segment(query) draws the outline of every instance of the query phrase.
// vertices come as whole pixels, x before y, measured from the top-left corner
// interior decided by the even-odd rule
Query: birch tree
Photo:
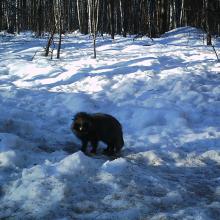
[[[88,0],[89,4],[89,26],[90,32],[93,38],[93,44],[94,58],[96,58],[96,41],[97,33],[99,18],[99,0]]]

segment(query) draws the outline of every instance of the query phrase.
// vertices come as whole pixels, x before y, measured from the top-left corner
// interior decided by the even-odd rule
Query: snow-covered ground
[[[117,37],[113,43],[108,36],[97,40],[97,60],[92,59],[93,51],[91,38],[75,33],[64,36],[61,59],[59,60],[42,57],[42,47],[46,45],[46,38],[39,39],[32,37],[30,33],[25,33],[18,36],[0,35],[0,102],[1,106],[0,121],[0,219],[13,219],[93,220],[146,220],[173,219],[200,220],[219,219],[220,213],[220,66],[212,49],[204,45],[202,33],[194,28],[180,28],[165,34],[162,38],[151,40],[147,38],[136,39]],[[71,133],[70,126],[74,114],[79,111],[94,112],[103,112],[115,116],[123,126],[125,145],[120,158],[111,160],[103,156],[88,157],[80,151],[80,141]],[[216,51],[220,52],[220,42],[216,41]],[[105,146],[101,142],[99,150]]]

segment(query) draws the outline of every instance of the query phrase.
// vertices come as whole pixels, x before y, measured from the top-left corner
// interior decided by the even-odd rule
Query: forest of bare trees
[[[35,32],[37,36],[41,36],[44,32],[55,33],[60,33],[69,32],[77,30],[84,34],[91,33],[95,39],[97,34],[109,33],[113,39],[115,34],[120,34],[124,36],[128,34],[146,35],[150,37],[158,37],[163,33],[174,28],[182,26],[192,26],[201,28],[207,32],[207,36],[220,35],[220,0],[131,0],[0,0],[0,30],[6,30],[11,33],[18,33],[21,31],[30,30]]]

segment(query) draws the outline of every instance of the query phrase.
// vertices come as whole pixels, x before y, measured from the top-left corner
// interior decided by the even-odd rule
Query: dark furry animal
[[[123,136],[122,127],[118,120],[112,116],[107,114],[100,113],[90,114],[84,112],[80,112],[75,115],[73,122],[71,126],[71,129],[76,136],[82,141],[82,151],[86,153],[87,146],[89,141],[92,145],[92,149],[91,153],[96,153],[97,145],[98,147],[98,142],[101,141],[107,144],[107,148],[103,152],[108,155],[113,155],[116,153],[120,152],[120,151],[124,144]]]

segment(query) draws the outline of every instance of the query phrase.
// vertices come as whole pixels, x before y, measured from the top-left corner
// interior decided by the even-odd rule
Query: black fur
[[[92,153],[96,153],[97,145],[98,147],[98,142],[101,141],[107,144],[107,148],[103,151],[109,155],[113,155],[116,153],[120,152],[120,151],[124,144],[122,128],[121,124],[119,123],[117,119],[110,115],[101,113],[89,114],[85,112],[80,112],[75,115],[73,122],[71,126],[71,129],[76,136],[82,141],[82,151],[86,153],[87,146],[89,141],[90,142],[92,146]]]

